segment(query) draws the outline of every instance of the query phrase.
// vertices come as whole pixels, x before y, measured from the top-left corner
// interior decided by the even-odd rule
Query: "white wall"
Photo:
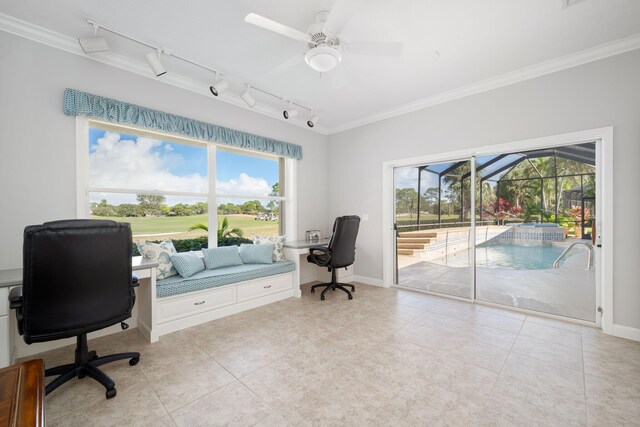
[[[614,126],[614,258],[614,324],[640,329],[640,230],[639,226],[640,202],[640,50],[628,53],[506,87],[406,114],[330,136],[329,172],[331,188],[340,189],[330,193],[330,215],[369,214],[369,221],[361,223],[354,274],[380,280],[382,276],[382,161],[440,153],[608,126]]]
[[[322,135],[218,101],[212,97],[202,96],[72,54],[5,33],[0,31],[0,186],[0,269],[22,267],[22,233],[25,226],[62,218],[74,218],[76,213],[75,132],[75,119],[62,113],[63,90],[68,87],[223,126],[302,145],[304,158],[298,163],[298,236],[303,236],[306,229],[328,229],[327,187],[315,185],[316,177],[324,177],[328,167],[327,138]]]

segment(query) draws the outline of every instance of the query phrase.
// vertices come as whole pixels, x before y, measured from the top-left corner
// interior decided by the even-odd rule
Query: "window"
[[[284,187],[285,159],[273,156],[222,147],[216,144],[93,121],[79,119],[81,124],[79,134],[79,148],[78,217],[111,219],[131,223],[134,240],[173,240],[178,251],[196,250],[208,246],[238,244],[255,235],[283,235],[285,196]],[[209,232],[209,224],[217,224],[216,231]]]

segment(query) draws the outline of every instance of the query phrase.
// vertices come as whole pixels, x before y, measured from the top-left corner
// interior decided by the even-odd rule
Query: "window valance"
[[[190,137],[197,139],[219,143],[235,147],[297,159],[302,159],[302,146],[259,136],[192,119],[159,111],[67,88],[64,93],[64,102],[63,109],[65,114],[71,116],[82,115],[114,123],[132,125]]]

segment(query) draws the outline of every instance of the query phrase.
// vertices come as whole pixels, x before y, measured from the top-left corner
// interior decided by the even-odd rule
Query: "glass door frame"
[[[447,162],[503,153],[558,147],[589,142],[596,142],[596,209],[598,213],[595,250],[596,263],[599,267],[596,276],[596,319],[595,326],[600,327],[607,334],[614,334],[613,313],[613,258],[612,254],[613,244],[613,126],[512,142],[483,147],[465,149],[447,153],[441,153],[383,162],[382,173],[383,180],[382,191],[383,210],[382,215],[382,244],[383,278],[370,281],[384,287],[395,286],[395,274],[397,267],[395,260],[395,230],[393,226],[395,219],[393,169],[399,167],[440,162]],[[558,316],[505,306],[509,309],[549,317],[562,318]],[[496,304],[476,300],[474,288],[471,302],[497,306]],[[566,318],[576,323],[594,325],[590,322],[578,321]],[[475,269],[474,267],[472,283],[475,289]],[[475,205],[472,217],[475,226]]]

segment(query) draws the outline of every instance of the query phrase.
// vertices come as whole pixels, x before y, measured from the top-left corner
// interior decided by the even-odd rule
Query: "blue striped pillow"
[[[193,252],[188,252],[186,253],[181,253],[171,256],[171,261],[176,269],[178,273],[181,277],[186,278],[191,276],[205,269],[205,266],[201,258]]]
[[[248,264],[273,264],[273,253],[275,245],[273,244],[241,244],[239,251],[243,263]]]
[[[204,255],[204,262],[207,269],[214,269],[228,266],[241,265],[243,262],[239,254],[238,247],[234,245],[234,246],[219,247],[204,249],[202,251]]]

